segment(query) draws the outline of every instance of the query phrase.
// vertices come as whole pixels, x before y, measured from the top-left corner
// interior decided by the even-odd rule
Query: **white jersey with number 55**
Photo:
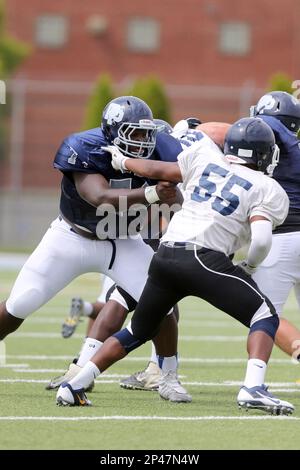
[[[181,210],[174,215],[164,236],[161,241],[185,242],[190,241],[200,246],[212,249],[230,255],[250,241],[251,233],[249,219],[257,214],[263,216],[272,222],[273,228],[284,221],[288,213],[289,201],[287,194],[277,182],[259,171],[252,170],[240,164],[234,164],[227,162],[222,152],[206,135],[202,140],[194,144],[190,148],[183,151],[178,157],[178,163],[182,174],[183,182],[184,201]]]

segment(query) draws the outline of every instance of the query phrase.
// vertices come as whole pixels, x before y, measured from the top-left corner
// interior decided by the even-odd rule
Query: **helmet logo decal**
[[[257,108],[257,112],[260,113],[264,111],[265,110],[270,110],[274,108],[276,103],[276,101],[272,96],[267,94],[268,95],[264,95],[259,101],[256,108]]]
[[[109,125],[113,125],[122,121],[124,114],[124,108],[118,104],[114,103],[111,103],[108,107],[105,113],[104,117]]]
[[[249,149],[246,149],[240,148],[238,150],[238,156],[248,158],[252,158],[253,154],[253,150]]]

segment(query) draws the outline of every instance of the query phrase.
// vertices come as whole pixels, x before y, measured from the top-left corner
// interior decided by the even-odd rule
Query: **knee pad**
[[[277,314],[276,314],[264,319],[259,320],[252,324],[249,334],[250,334],[256,331],[262,331],[266,333],[268,335],[274,340],[277,330],[279,326],[279,318]]]
[[[143,341],[134,336],[133,334],[129,332],[127,328],[126,328],[122,330],[113,335],[120,343],[123,347],[127,353],[128,353],[135,349],[141,345],[146,341]]]
[[[43,295],[39,290],[32,288],[18,295],[14,295],[9,297],[6,303],[6,309],[11,315],[21,319],[24,319],[40,307],[43,303]]]

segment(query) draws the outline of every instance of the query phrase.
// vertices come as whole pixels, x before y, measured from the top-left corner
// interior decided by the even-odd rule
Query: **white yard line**
[[[191,358],[179,357],[179,361],[180,363],[219,364],[236,364],[241,363],[246,364],[248,358],[203,358],[199,357]],[[7,354],[6,357],[7,359],[32,360],[40,361],[55,360],[61,360],[66,361],[73,360],[75,356],[65,355],[13,355]],[[149,357],[143,356],[136,357],[132,356],[127,356],[125,361],[139,362],[145,361],[149,361]],[[293,364],[291,359],[281,359],[271,358],[270,361],[271,363],[284,364]]]
[[[0,365],[0,371],[3,368],[19,368],[22,373],[24,371],[20,369],[27,368],[29,367],[29,364],[24,364],[18,363],[20,364],[10,364]]]
[[[14,384],[17,383],[34,383],[38,384],[49,383],[49,379],[23,379],[18,378],[14,379],[0,379],[0,383]],[[97,383],[108,384],[118,384],[119,382],[118,380],[114,379],[109,380],[103,379],[99,380],[98,379]]]
[[[182,318],[179,323],[182,325],[191,326],[195,326],[213,328],[231,328],[235,329],[239,328],[243,329],[243,325],[237,323],[233,324],[229,321],[220,321],[196,319],[191,320]],[[33,317],[35,316],[29,318],[27,324],[63,324],[64,318],[62,315],[53,317],[45,315],[46,316],[39,316]],[[84,316],[81,320],[84,321]]]
[[[184,335],[179,337],[179,341],[213,342],[242,342],[246,341],[246,336],[194,336]],[[43,338],[44,339],[48,339],[61,338],[61,334],[52,332],[20,332],[18,333],[14,333],[12,339],[15,338],[39,339]],[[73,334],[71,339],[82,339],[82,334]]]
[[[260,421],[271,420],[296,421],[300,420],[300,417],[278,416],[270,416],[265,416],[196,416],[192,417],[172,416],[83,416],[73,417],[51,416],[0,416],[0,421],[113,421],[111,420],[120,421],[186,421]]]
[[[19,369],[15,368],[14,370],[13,368],[13,372],[22,373],[31,373],[35,374],[40,373],[62,373],[66,372],[66,369]],[[104,372],[103,376],[113,378],[119,378],[128,377],[128,374],[108,374]],[[180,374],[180,377],[184,377],[186,376],[181,376]]]
[[[212,382],[190,381],[186,381],[182,380],[183,385],[199,387],[234,387],[236,388],[241,386],[243,382],[235,381]],[[295,392],[299,392],[300,387],[297,388],[294,382],[270,382],[268,384],[273,391]],[[48,383],[50,380],[40,379],[34,379],[12,378],[4,378],[0,379],[0,383],[6,383],[10,384],[17,383]],[[95,382],[101,384],[108,384],[119,383],[118,379],[123,377],[127,377],[127,375],[111,374],[104,374],[103,376],[98,378]],[[178,376],[181,378],[186,376]]]

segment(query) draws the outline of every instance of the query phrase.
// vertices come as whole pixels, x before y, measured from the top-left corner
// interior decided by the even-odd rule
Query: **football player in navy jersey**
[[[95,322],[89,332],[88,336],[94,338],[92,344],[89,338],[86,340],[78,358],[69,365],[68,369],[63,375],[53,378],[45,388],[49,390],[58,388],[63,383],[73,378],[87,362],[91,356],[91,344],[93,347],[97,339],[96,345],[102,345],[103,341],[121,328],[128,313],[135,308],[136,302],[131,295],[119,286],[114,289],[109,291],[108,301],[105,305],[101,305],[101,311]],[[148,390],[157,390],[161,374],[157,359],[155,347],[152,344],[151,358],[146,368],[142,371],[135,373],[129,377],[121,381],[120,385],[125,388],[129,389]],[[196,118],[192,118],[192,127],[190,126],[189,119],[180,121],[185,123],[185,129],[175,135],[177,144],[179,143],[180,150],[189,146],[195,141],[203,137],[202,132],[192,131],[188,131],[195,128]],[[172,129],[170,125],[162,120],[154,119],[154,123],[158,126],[157,148],[160,153],[163,147],[166,153],[169,145],[168,137]],[[166,337],[164,331],[168,332],[169,342],[171,334],[173,338],[173,348],[177,334],[177,330],[174,325],[173,318],[169,317],[165,322],[160,333],[154,340],[158,349],[165,348],[164,342]],[[161,224],[157,223],[159,228],[155,239],[148,238],[147,243],[155,250],[157,249],[161,230]],[[80,299],[73,299],[74,310],[82,309],[83,301]],[[74,330],[71,317],[70,322],[64,323],[65,331],[71,331],[68,327],[68,323]],[[173,310],[178,321],[178,309],[176,305]],[[160,134],[168,134],[164,137],[160,138]],[[90,384],[88,388],[91,389],[94,384]]]
[[[273,176],[285,190],[289,197],[290,204],[288,216],[282,225],[278,226],[273,232],[272,247],[269,254],[253,275],[254,279],[258,284],[263,292],[269,297],[276,309],[278,314],[281,315],[288,296],[293,287],[300,306],[300,170],[300,142],[297,136],[300,126],[300,102],[293,96],[283,91],[274,91],[261,97],[256,106],[252,107],[251,113],[265,121],[272,129],[275,135],[276,142],[280,149],[280,158],[279,163],[274,172]],[[300,356],[300,331],[285,319],[281,317],[279,327],[275,339],[276,344],[285,352],[299,360]]]
[[[145,102],[136,97],[124,96],[113,100],[104,108],[101,127],[70,135],[65,139],[57,152],[53,165],[63,173],[61,188],[60,215],[51,225],[47,232],[20,272],[7,301],[0,305],[0,336],[1,340],[18,328],[27,316],[42,306],[75,278],[87,272],[99,272],[109,276],[134,299],[138,300],[147,278],[148,267],[154,252],[142,239],[138,232],[138,228],[141,224],[140,219],[135,213],[129,210],[133,204],[142,204],[146,211],[148,205],[159,201],[170,204],[181,201],[181,195],[176,186],[167,182],[152,182],[128,172],[122,173],[113,169],[111,165],[111,156],[106,147],[113,144],[125,155],[138,158],[162,159],[166,161],[175,161],[181,150],[179,142],[170,136],[162,133],[157,136],[157,127],[153,121],[152,112]],[[92,336],[88,341],[84,355],[93,355],[103,344]],[[177,322],[171,313],[167,319],[169,332],[174,332],[174,341],[177,342]],[[172,342],[163,340],[160,354],[168,356],[167,349]]]
[[[77,297],[72,298],[69,316],[67,317],[62,325],[62,336],[65,338],[72,336],[77,327],[81,317],[84,316],[89,318],[89,321],[87,329],[87,336],[93,325],[94,321],[106,302],[108,297],[106,293],[111,292],[111,287],[116,284],[109,277],[105,276],[102,280],[102,289],[96,301],[92,303],[85,301],[81,298]],[[154,119],[153,121],[157,126],[157,132],[164,132],[170,135],[173,131],[172,126],[167,122],[161,119]],[[154,238],[146,239],[143,240],[147,243],[156,251],[158,244],[158,238],[152,239]],[[150,219],[146,222],[150,225]],[[124,302],[126,304],[125,299]]]

